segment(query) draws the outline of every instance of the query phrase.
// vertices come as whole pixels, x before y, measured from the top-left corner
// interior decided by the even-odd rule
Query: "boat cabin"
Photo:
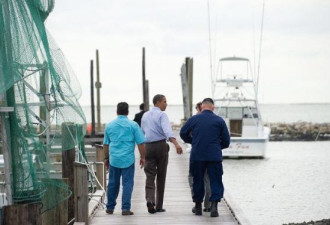
[[[258,134],[258,113],[257,108],[254,108],[246,106],[244,107],[223,107],[216,109],[217,114],[222,117],[225,121],[232,137],[250,137],[257,136]]]

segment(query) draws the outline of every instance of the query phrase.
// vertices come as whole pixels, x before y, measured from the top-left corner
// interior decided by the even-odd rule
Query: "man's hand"
[[[109,170],[109,159],[104,159],[104,164],[107,171]]]
[[[138,149],[140,153],[140,164],[141,168],[143,168],[145,164],[145,149],[144,142],[143,144],[139,144],[138,147]]]
[[[145,165],[145,158],[140,158],[140,165],[141,167],[139,168],[143,168]]]
[[[178,154],[182,154],[183,150],[182,152],[182,148],[178,143],[174,137],[170,137],[172,138],[169,138],[169,141],[173,143],[176,149],[177,153]]]
[[[177,154],[182,154],[183,152],[182,147],[178,144],[174,147],[176,147]]]
[[[109,146],[108,144],[104,144],[103,146],[104,156],[104,164],[107,171],[109,171]]]

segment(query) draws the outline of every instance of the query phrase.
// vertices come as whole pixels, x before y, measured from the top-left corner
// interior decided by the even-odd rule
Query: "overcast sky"
[[[211,95],[209,38],[207,0],[105,0],[56,0],[54,10],[47,19],[46,26],[70,63],[82,87],[83,92],[80,101],[82,105],[90,105],[90,60],[95,58],[95,50],[99,49],[100,54],[101,98],[101,105],[115,104],[121,101],[126,101],[130,104],[140,104],[142,100],[142,47],[146,47],[146,76],[149,81],[150,97],[159,93],[166,95],[169,104],[182,104],[180,68],[186,57],[192,57],[194,61],[194,103]],[[330,0],[266,0],[260,70],[259,99],[260,103],[315,103],[330,102]],[[212,65],[216,69],[218,59],[222,57],[237,56],[250,58],[252,65],[257,65],[259,45],[262,5],[262,0],[210,0]]]

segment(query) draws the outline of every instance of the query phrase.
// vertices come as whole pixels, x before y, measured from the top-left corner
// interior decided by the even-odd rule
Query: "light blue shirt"
[[[159,107],[154,107],[149,111],[145,113],[144,114],[141,121],[141,127],[145,135],[146,141],[147,142],[152,142],[166,139],[167,140],[172,137],[174,138],[174,137],[170,123],[168,117],[165,112],[161,111]]]
[[[106,126],[104,134],[104,140],[103,144],[109,146],[110,165],[114,167],[121,168],[126,168],[132,165],[135,161],[134,148],[135,150],[135,143],[139,145],[145,142],[145,138],[142,131],[137,123],[128,119],[127,116],[119,115],[116,119],[112,121]]]

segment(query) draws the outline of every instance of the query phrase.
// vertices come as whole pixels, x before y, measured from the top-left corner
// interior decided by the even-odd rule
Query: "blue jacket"
[[[190,160],[197,161],[222,161],[222,154],[221,150],[229,147],[230,141],[230,136],[225,121],[220,117],[216,115],[210,110],[204,110],[199,114],[192,116],[180,130],[180,137],[187,143],[192,143],[192,148],[190,158]]]

